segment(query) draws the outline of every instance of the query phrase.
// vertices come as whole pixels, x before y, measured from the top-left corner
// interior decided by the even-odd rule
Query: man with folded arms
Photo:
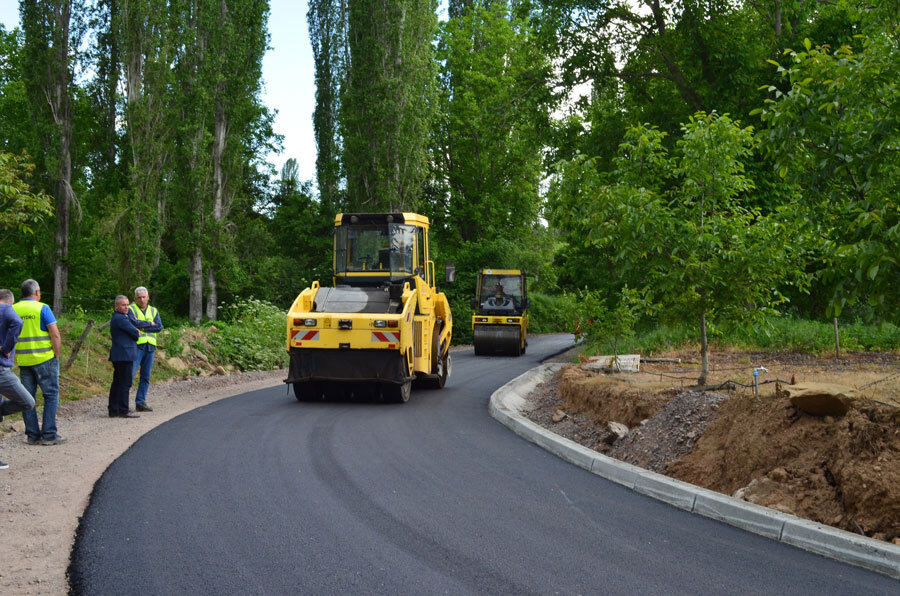
[[[113,364],[114,372],[108,399],[108,409],[109,417],[136,418],[140,416],[129,410],[129,395],[133,378],[133,364],[138,354],[136,341],[141,336],[138,328],[133,325],[128,316],[129,306],[129,300],[125,295],[120,295],[115,298],[114,309],[110,323],[110,331],[112,342],[110,350],[109,359]]]

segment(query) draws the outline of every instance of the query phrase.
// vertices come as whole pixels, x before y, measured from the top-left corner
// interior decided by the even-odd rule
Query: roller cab
[[[474,351],[476,355],[507,355],[518,356],[524,353],[527,346],[528,316],[527,310],[529,306],[525,271],[517,269],[483,269],[478,276],[475,296],[472,300],[472,308],[476,311],[472,318]]]

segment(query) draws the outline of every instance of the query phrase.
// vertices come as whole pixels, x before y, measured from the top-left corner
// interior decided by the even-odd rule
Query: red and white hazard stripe
[[[392,332],[388,331],[384,332],[377,331],[372,333],[372,342],[395,343],[399,343],[400,339],[400,332]]]
[[[319,340],[319,331],[315,330],[309,330],[309,331],[300,329],[302,330],[294,330],[292,336],[292,340],[296,341],[300,341]]]

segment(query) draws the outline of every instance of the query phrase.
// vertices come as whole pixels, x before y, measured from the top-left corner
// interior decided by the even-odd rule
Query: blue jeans
[[[59,360],[55,358],[33,366],[20,366],[21,383],[35,399],[38,385],[42,391],[44,397],[43,416],[42,423],[39,427],[36,408],[23,412],[23,417],[26,429],[26,435],[33,440],[52,440],[57,437],[56,416],[59,403]]]
[[[138,347],[138,357],[134,362],[132,372],[132,378],[140,368],[140,377],[136,394],[136,404],[142,404],[146,403],[147,392],[149,387],[155,351],[151,351],[148,344],[140,344]]]
[[[25,411],[33,409],[35,405],[34,398],[21,383],[19,379],[12,371],[10,367],[0,366],[0,396],[6,396],[9,400],[4,400],[0,397],[0,420],[6,415],[21,411]]]

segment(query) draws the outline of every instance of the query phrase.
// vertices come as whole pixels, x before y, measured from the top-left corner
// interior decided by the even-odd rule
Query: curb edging
[[[732,525],[762,536],[840,561],[862,567],[900,579],[900,547],[878,540],[807,520],[709,490],[611,458],[554,433],[524,417],[521,412],[527,404],[526,397],[540,383],[552,377],[564,364],[551,362],[530,370],[502,386],[491,395],[489,409],[492,416],[517,434],[565,460],[597,475],[679,508]]]

